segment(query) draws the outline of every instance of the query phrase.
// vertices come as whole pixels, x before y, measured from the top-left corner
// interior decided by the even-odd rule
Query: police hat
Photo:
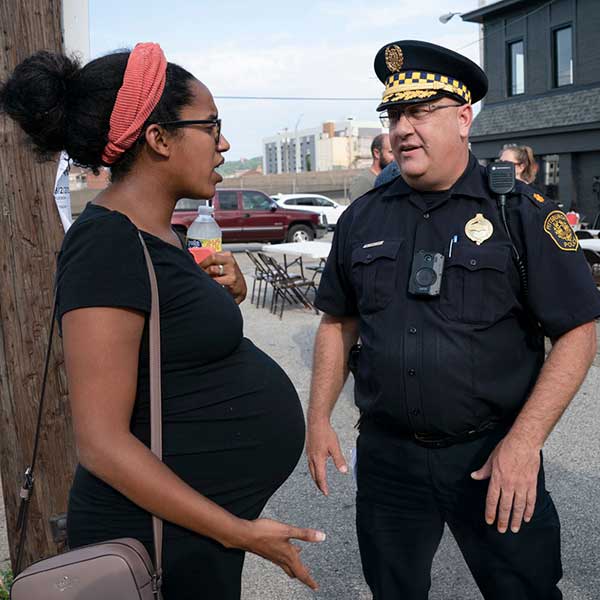
[[[376,110],[381,111],[393,105],[421,102],[445,97],[451,97],[463,103],[475,103],[484,97],[488,88],[488,80],[482,69],[472,61],[458,53],[440,46],[426,42],[410,40],[403,40],[386,44],[375,56],[374,66],[377,77],[386,85],[382,100]]]

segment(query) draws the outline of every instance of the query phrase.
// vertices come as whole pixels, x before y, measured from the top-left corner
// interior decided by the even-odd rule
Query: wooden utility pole
[[[53,198],[56,162],[39,163],[24,142],[23,133],[5,116],[0,116],[0,443],[0,467],[11,558],[14,565],[18,540],[16,528],[22,474],[31,459],[39,394],[53,300],[53,281],[57,254],[64,234]],[[23,565],[57,552],[49,526],[49,517],[66,511],[68,490],[75,463],[75,455],[60,339],[56,335],[51,357],[39,457],[36,469],[36,480],[29,511],[29,525]],[[61,0],[0,0],[0,79],[5,80],[19,62],[37,50],[61,51],[62,47]]]

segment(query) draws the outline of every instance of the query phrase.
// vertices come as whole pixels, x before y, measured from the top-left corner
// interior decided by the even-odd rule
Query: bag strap
[[[158,286],[155,271],[148,250],[141,234],[137,232],[143,249],[149,278],[151,291],[151,310],[149,322],[149,360],[150,382],[151,436],[151,450],[162,462],[162,403],[161,380],[160,321]],[[24,474],[22,487],[20,493],[21,500],[17,522],[17,528],[20,532],[20,536],[15,567],[15,576],[19,574],[21,565],[27,530],[29,502],[34,484],[34,470],[38,452],[45,395],[57,309],[57,296],[55,292],[48,343],[41,387],[37,421],[32,459]],[[156,575],[155,592],[159,598],[162,572],[163,520],[152,515]]]
[[[55,293],[47,348],[43,373],[38,410],[37,420],[31,464],[26,469],[23,477],[23,481],[20,493],[21,498],[17,520],[17,529],[20,533],[19,543],[17,549],[17,556],[15,566],[15,576],[19,574],[26,537],[28,520],[29,502],[34,484],[34,470],[38,452],[45,395],[55,322],[57,311],[57,294]]]
[[[151,421],[151,450],[162,462],[162,401],[161,378],[161,352],[160,319],[158,285],[154,268],[146,245],[140,232],[138,233],[143,249],[148,272],[151,290],[151,310],[149,324],[150,399]],[[162,568],[163,520],[153,515],[152,517],[156,575],[158,579],[157,586],[160,590]]]

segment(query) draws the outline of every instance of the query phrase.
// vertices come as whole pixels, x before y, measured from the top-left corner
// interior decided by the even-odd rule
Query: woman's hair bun
[[[64,55],[41,51],[32,55],[17,66],[9,79],[0,86],[0,109],[14,119],[29,136],[38,152],[44,156],[64,149],[69,124],[68,113],[70,83],[78,73],[80,69],[78,62]]]

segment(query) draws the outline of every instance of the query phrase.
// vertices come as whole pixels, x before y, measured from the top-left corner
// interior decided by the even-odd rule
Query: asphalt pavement
[[[319,592],[312,592],[295,580],[290,580],[280,569],[260,558],[248,554],[243,579],[243,600],[297,600],[315,598],[333,600],[366,600],[372,598],[362,576],[354,525],[355,512],[354,503],[355,488],[352,474],[341,475],[329,468],[330,496],[326,498],[317,490],[309,476],[306,460],[303,456],[292,475],[269,502],[263,516],[302,526],[319,528],[327,533],[325,543],[304,546],[302,557],[320,586]],[[560,585],[566,600],[600,600],[600,518],[597,509],[600,492],[600,448],[598,430],[600,422],[600,361],[597,357],[583,386],[546,444],[545,459],[547,485],[557,506],[562,525],[562,548],[564,577]],[[242,306],[245,323],[245,335],[282,365],[294,383],[304,406],[308,402],[313,343],[320,316],[301,308],[285,309],[282,321],[265,309],[257,309],[248,299]],[[451,535],[446,532],[434,561],[430,600],[473,600],[482,598]],[[357,418],[350,381],[342,393],[333,416],[333,423],[348,460],[354,446],[356,433],[353,427]],[[2,501],[0,503],[0,569],[8,556]],[[242,246],[232,246],[247,277],[253,272],[249,261],[241,251]]]

